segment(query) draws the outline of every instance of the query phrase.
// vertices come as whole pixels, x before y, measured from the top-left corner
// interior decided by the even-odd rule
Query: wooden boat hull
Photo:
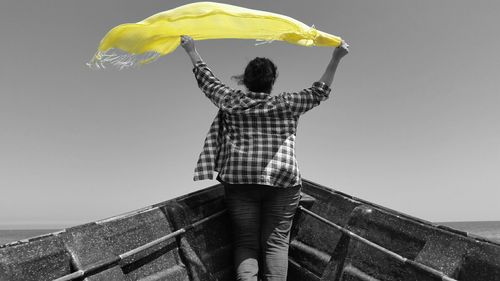
[[[146,281],[161,280],[234,280],[229,218],[225,212],[223,186],[218,185],[119,216],[66,229],[62,231],[0,246],[0,280],[24,281],[35,280],[85,280],[89,281],[140,280]],[[339,280],[344,281],[408,280],[429,281],[433,280],[500,281],[500,245],[491,241],[415,218],[342,193],[306,180],[303,186],[303,198],[293,226],[289,257],[289,281]]]

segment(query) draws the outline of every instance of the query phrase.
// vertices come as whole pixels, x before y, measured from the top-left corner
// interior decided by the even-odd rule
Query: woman
[[[220,109],[209,131],[195,171],[195,180],[212,178],[214,170],[218,172],[217,179],[224,184],[226,192],[226,205],[232,221],[234,244],[234,260],[238,280],[246,280],[258,281],[258,273],[263,280],[274,281],[287,279],[289,237],[292,221],[300,198],[301,180],[295,155],[295,138],[298,119],[303,114],[328,98],[332,82],[339,62],[348,52],[348,46],[345,42],[333,51],[332,57],[322,77],[310,87],[295,93],[283,93],[273,96],[269,95],[277,77],[277,67],[268,58],[256,58],[248,63],[243,75],[237,77],[247,90],[235,90],[228,87],[215,77],[197,52],[193,39],[187,36],[181,36],[181,44],[189,56],[194,66],[193,70],[199,86],[206,96]]]

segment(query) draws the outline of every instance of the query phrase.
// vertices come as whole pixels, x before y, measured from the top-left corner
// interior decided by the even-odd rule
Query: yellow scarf
[[[189,35],[195,40],[232,38],[237,39],[254,39],[266,42],[279,40],[303,46],[326,46],[337,47],[343,42],[341,38],[318,30],[292,18],[279,14],[244,8],[232,5],[209,2],[199,2],[182,6],[156,14],[137,23],[128,23],[119,25],[110,30],[101,41],[97,52],[88,64],[89,66],[104,67],[108,63],[121,68],[148,63],[162,56],[173,52],[180,44],[180,35]]]

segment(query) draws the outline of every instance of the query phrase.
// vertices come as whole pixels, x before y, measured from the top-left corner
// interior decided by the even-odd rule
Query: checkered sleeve
[[[303,114],[319,104],[324,100],[328,99],[331,89],[328,85],[320,81],[318,81],[313,83],[312,87],[303,90],[298,92],[292,93],[282,93],[291,111],[297,115]]]
[[[216,106],[220,108],[225,96],[233,91],[232,89],[228,87],[224,84],[217,78],[214,75],[204,62],[197,62],[193,70],[199,87],[203,92]]]

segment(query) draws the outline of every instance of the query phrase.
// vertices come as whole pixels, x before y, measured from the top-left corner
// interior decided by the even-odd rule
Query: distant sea
[[[500,221],[470,221],[468,222],[440,222],[439,224],[474,234],[494,241],[500,243]],[[8,243],[49,233],[56,232],[63,228],[57,229],[0,229],[0,245]]]
[[[45,234],[59,231],[61,229],[0,229],[0,245],[16,241],[23,239],[30,238]]]
[[[438,223],[455,229],[464,231],[479,236],[483,237],[496,242],[500,243],[500,221],[471,221],[467,222],[444,222]]]

